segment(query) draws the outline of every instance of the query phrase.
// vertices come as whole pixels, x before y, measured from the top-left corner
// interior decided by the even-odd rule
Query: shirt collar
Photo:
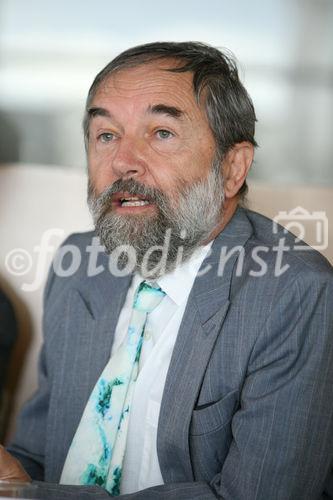
[[[192,287],[196,276],[203,261],[209,252],[213,242],[213,241],[204,246],[201,246],[195,250],[191,257],[185,262],[181,264],[173,271],[162,276],[155,281],[161,289],[179,306],[187,299]]]

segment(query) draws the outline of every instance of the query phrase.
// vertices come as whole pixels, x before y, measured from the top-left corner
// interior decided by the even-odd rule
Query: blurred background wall
[[[200,0],[136,1],[30,0],[0,0],[0,284],[14,304],[19,323],[20,337],[14,352],[7,382],[7,397],[2,401],[12,401],[13,417],[37,385],[36,366],[41,339],[41,315],[42,287],[53,252],[69,232],[89,229],[91,223],[85,204],[85,158],[81,130],[81,121],[86,93],[96,73],[119,52],[133,45],[158,40],[199,40],[230,50],[237,56],[241,77],[254,102],[258,118],[257,131],[258,150],[251,174],[251,205],[272,217],[281,209],[289,210],[300,205],[311,211],[324,210],[326,214],[332,213],[333,158],[333,0],[327,0]],[[16,248],[24,250],[31,260],[28,272],[16,274],[9,270],[8,255]],[[51,228],[59,228],[49,243],[52,248],[42,263],[38,253],[44,233]],[[31,285],[40,271],[41,283],[34,289]],[[324,251],[329,258],[329,249]]]
[[[242,0],[233,3],[228,0],[169,0],[163,3],[150,0],[116,2],[112,1],[52,0],[0,0],[0,161],[15,161],[61,165],[67,168],[83,168],[85,161],[82,145],[80,122],[86,93],[95,74],[118,52],[135,44],[157,40],[199,40],[230,49],[238,58],[243,80],[253,99],[258,115],[257,139],[260,145],[252,174],[252,178],[277,182],[310,183],[325,185],[333,183],[333,172],[331,161],[333,154],[332,128],[333,122],[333,1],[329,0]]]

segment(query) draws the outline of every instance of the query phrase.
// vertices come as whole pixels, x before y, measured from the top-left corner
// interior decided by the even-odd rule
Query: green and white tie
[[[139,362],[143,339],[143,335],[148,314],[154,310],[166,294],[160,288],[156,288],[143,281],[139,286],[135,294],[131,318],[126,338],[117,351],[110,359],[98,380],[89,398],[68,453],[59,483],[66,484],[100,485],[113,495],[119,495],[123,459],[125,451],[129,417],[134,387],[138,374]]]

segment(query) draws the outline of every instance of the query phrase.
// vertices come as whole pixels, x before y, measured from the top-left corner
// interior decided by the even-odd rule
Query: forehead
[[[128,105],[132,102],[146,104],[153,104],[157,102],[162,102],[171,105],[178,106],[186,112],[193,114],[202,113],[203,109],[202,105],[197,103],[193,88],[193,74],[190,72],[175,73],[167,70],[176,66],[175,61],[169,60],[165,61],[156,61],[129,68],[124,68],[117,70],[104,80],[100,84],[92,100],[92,105],[96,105],[101,100],[106,102],[115,103],[117,100],[122,101]]]

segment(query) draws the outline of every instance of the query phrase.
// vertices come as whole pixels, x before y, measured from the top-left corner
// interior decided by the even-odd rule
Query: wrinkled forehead
[[[153,117],[161,116],[177,118],[183,129],[188,131],[195,130],[201,135],[212,133],[210,123],[207,112],[204,91],[198,101],[194,91],[193,80],[193,73],[189,71],[175,72],[169,70],[176,67],[175,61],[165,60],[159,60],[132,67],[119,68],[103,79],[89,102],[88,100],[84,121],[85,138],[89,136],[89,128],[92,122],[91,117],[96,116],[112,117],[119,123],[135,124],[142,123]]]
[[[141,96],[157,96],[166,98],[171,97],[185,101],[189,104],[198,106],[194,92],[193,83],[193,74],[190,72],[174,72],[169,70],[181,66],[180,61],[169,60],[160,60],[143,63],[136,66],[124,67],[116,69],[100,83],[93,97],[92,101],[101,98],[115,97],[126,98],[133,98]]]

